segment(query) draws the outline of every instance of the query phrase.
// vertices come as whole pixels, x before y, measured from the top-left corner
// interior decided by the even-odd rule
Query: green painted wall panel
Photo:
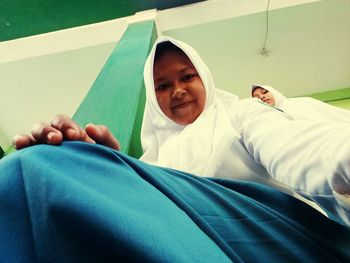
[[[350,97],[349,99],[339,100],[327,102],[328,103],[334,106],[335,106],[349,110],[350,110]]]
[[[145,96],[143,77],[143,69],[145,61],[156,37],[155,25],[153,21],[148,21],[140,23],[131,24],[126,31],[104,66],[93,85],[74,115],[73,118],[79,124],[83,126],[90,122],[97,124],[102,124],[108,126],[121,143],[122,151],[136,157],[140,157],[142,150],[139,136],[141,127],[144,106]]]
[[[340,100],[344,100],[350,98],[350,88],[345,88],[341,89],[338,89],[333,91],[329,91],[311,94],[309,95],[308,96],[327,102]]]
[[[12,146],[11,146],[5,151],[4,156],[6,156],[14,152],[16,152],[16,149]]]
[[[306,96],[314,98],[335,106],[346,109],[350,110],[350,88],[342,88],[344,89],[339,89],[330,91],[315,93],[307,95]]]
[[[17,38],[40,34],[63,29],[85,25],[114,19],[123,17],[133,15],[137,12],[152,9],[156,9],[161,10],[203,1],[203,0],[133,0],[71,0],[67,1],[63,0],[0,0],[0,41],[9,40]]]

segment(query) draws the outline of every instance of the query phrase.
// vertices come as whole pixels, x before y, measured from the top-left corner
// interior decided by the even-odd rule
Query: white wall
[[[69,115],[73,115],[78,106],[88,91],[109,56],[115,45],[115,43],[106,44],[69,51],[6,63],[0,64],[1,101],[2,109],[0,112],[0,130],[5,138],[0,141],[0,146],[7,150],[13,136],[20,133],[25,133],[29,132],[34,123],[39,121],[48,122],[56,113],[65,113]]]

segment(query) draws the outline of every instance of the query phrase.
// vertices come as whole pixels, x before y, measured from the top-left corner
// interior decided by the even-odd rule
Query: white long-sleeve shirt
[[[241,137],[232,144],[231,156],[226,157],[216,176],[222,176],[251,181],[255,181],[269,185],[288,193],[292,191],[312,200],[332,216],[340,217],[346,224],[350,224],[350,212],[349,208],[350,200],[346,195],[338,194],[350,190],[350,124],[344,123],[325,123],[307,120],[294,120],[287,114],[265,104],[248,99],[241,101],[236,105],[237,109],[234,120],[234,125]]]

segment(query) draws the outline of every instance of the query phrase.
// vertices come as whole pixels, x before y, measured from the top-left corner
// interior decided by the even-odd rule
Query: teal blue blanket
[[[78,142],[67,142],[60,146],[41,145],[22,150],[0,160],[0,262],[198,262],[350,262],[350,229],[330,220],[298,200],[262,185],[238,181],[201,178],[177,171],[152,166],[102,146]]]

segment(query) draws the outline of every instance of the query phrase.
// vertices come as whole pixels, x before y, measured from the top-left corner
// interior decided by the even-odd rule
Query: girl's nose
[[[186,92],[185,88],[181,85],[176,85],[174,89],[173,96],[173,98],[181,98],[185,96]]]

